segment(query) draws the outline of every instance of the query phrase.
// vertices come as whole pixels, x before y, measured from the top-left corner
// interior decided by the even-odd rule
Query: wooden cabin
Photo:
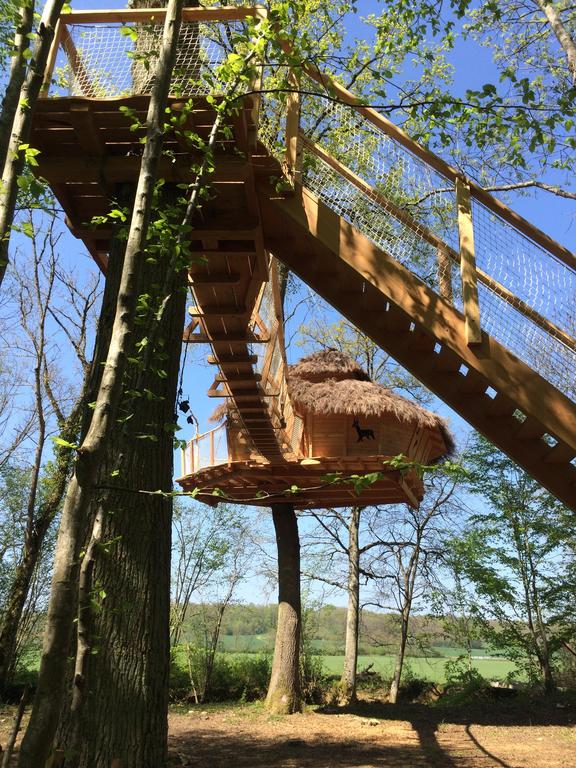
[[[227,433],[228,459],[213,460],[204,466],[192,465],[195,456],[205,455],[216,456],[214,449],[200,451],[192,440],[179,483],[187,490],[195,489],[197,499],[213,504],[223,497],[233,502],[263,506],[289,499],[297,508],[314,508],[377,504],[406,503],[417,506],[423,496],[423,483],[416,469],[401,472],[386,463],[399,455],[425,466],[446,457],[453,451],[453,440],[443,420],[438,416],[373,382],[362,368],[350,357],[335,350],[325,350],[305,358],[287,370],[287,390],[284,408],[290,415],[288,431],[292,438],[292,452],[285,455],[282,461],[269,460],[262,455],[243,427],[241,414],[234,405],[229,404],[216,409],[213,419],[225,423],[195,440],[209,440],[212,447],[222,429]],[[354,486],[353,476],[378,472],[378,479],[358,494]],[[326,481],[329,475],[338,475],[341,480],[334,482]]]
[[[350,357],[335,350],[324,350],[308,357],[288,369],[288,383],[292,406],[304,421],[299,452],[304,458],[394,456],[401,454],[416,462],[429,464],[439,460],[453,450],[452,439],[443,420],[433,413],[373,382],[357,362]]]

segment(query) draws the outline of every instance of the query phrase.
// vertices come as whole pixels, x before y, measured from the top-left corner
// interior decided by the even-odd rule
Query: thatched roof
[[[324,350],[306,357],[288,369],[288,388],[293,405],[299,413],[321,415],[340,414],[369,417],[392,415],[398,420],[409,425],[426,427],[439,430],[446,446],[445,457],[454,451],[454,442],[445,422],[442,418],[382,386],[371,381],[368,375],[354,359],[336,350]]]
[[[352,380],[370,382],[370,378],[366,371],[350,356],[335,349],[330,348],[315,353],[303,358],[296,364],[289,367],[289,375],[310,382],[322,382],[329,379],[335,381]]]

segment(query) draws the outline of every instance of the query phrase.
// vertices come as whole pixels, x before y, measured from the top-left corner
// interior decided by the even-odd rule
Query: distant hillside
[[[273,649],[276,621],[276,605],[230,605],[225,614],[221,634],[221,650],[255,652]],[[341,654],[344,650],[346,611],[344,607],[327,605],[318,610],[307,609],[304,616],[305,633],[315,647],[328,654]],[[360,654],[388,654],[395,651],[398,634],[396,615],[379,613],[372,611],[363,611],[360,640]],[[450,646],[451,642],[445,637],[440,619],[424,616],[414,616],[412,622],[412,636],[409,646],[409,655],[431,655],[432,646]],[[193,638],[194,628],[199,626],[198,618],[206,611],[206,606],[190,605],[182,638],[182,642],[198,642],[198,638]],[[482,643],[474,643],[475,647],[482,647]]]

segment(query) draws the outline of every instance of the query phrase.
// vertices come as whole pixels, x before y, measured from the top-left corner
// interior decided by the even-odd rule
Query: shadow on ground
[[[361,702],[349,707],[320,707],[308,715],[285,718],[276,722],[256,713],[234,721],[224,714],[207,716],[211,723],[203,722],[202,717],[183,718],[179,727],[174,730],[170,739],[170,768],[523,768],[548,764],[545,754],[526,764],[510,747],[519,736],[514,727],[533,727],[537,730],[549,726],[571,727],[576,720],[576,710],[537,703],[507,703],[487,701],[472,709],[433,707],[415,704],[394,706],[377,702]],[[477,736],[481,726],[493,726],[506,731],[506,743],[487,742]],[[561,758],[560,762],[550,761],[550,765],[570,765]]]

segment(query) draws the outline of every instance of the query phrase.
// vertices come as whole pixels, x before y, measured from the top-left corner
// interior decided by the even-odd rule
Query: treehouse
[[[376,457],[392,457],[402,454],[411,461],[424,465],[437,462],[453,452],[452,436],[441,418],[374,382],[354,359],[335,350],[329,349],[309,356],[288,369],[288,387],[293,407],[304,421],[299,451],[306,457],[341,457],[347,460],[364,459],[371,461]]]
[[[436,417],[378,388],[350,361],[314,357],[289,370],[284,356],[283,325],[274,265],[277,258],[461,416],[569,507],[576,510],[576,342],[574,338],[575,256],[309,63],[275,66],[272,48],[230,100],[218,69],[230,52],[245,52],[247,35],[257,35],[264,7],[184,8],[159,175],[167,186],[195,185],[204,154],[198,149],[216,135],[209,189],[191,225],[189,281],[195,298],[182,342],[203,345],[216,374],[208,396],[225,398],[226,423],[192,439],[184,452],[180,483],[210,503],[221,493],[243,503],[267,504],[290,497],[300,507],[405,501],[416,505],[423,491],[417,473],[394,470],[385,460],[400,453],[425,464],[450,452],[450,436]],[[105,272],[118,229],[107,214],[118,196],[134,190],[139,174],[146,118],[165,9],[73,11],[60,17],[41,95],[34,114],[30,145],[40,150],[35,171],[48,182],[67,216],[69,226]],[[382,472],[358,497],[347,475]],[[341,483],[327,483],[326,476],[339,474]],[[220,110],[227,98],[234,109]]]
[[[451,454],[454,445],[443,419],[374,382],[352,357],[333,350],[325,350],[305,358],[286,370],[287,391],[282,407],[284,413],[290,412],[292,447],[282,461],[266,461],[249,440],[238,407],[221,406],[214,412],[213,420],[226,420],[222,426],[192,441],[183,457],[185,465],[188,455],[192,472],[178,480],[185,489],[196,490],[198,498],[209,503],[218,501],[218,493],[230,500],[266,506],[273,502],[289,500],[298,507],[350,506],[354,504],[385,504],[406,502],[416,507],[423,496],[423,485],[416,465],[435,463]],[[360,493],[354,477],[376,474]],[[407,466],[401,470],[389,463],[402,454]],[[210,447],[204,453],[200,446],[206,438]]]

